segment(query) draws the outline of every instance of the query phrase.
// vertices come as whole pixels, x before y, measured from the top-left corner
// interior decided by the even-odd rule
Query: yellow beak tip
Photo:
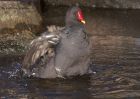
[[[81,20],[82,23],[85,24],[86,24],[85,20]]]

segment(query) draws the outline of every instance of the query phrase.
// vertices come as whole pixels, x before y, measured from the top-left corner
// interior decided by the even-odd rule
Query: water
[[[3,99],[61,99],[140,99],[140,37],[139,30],[140,32],[139,23],[139,17],[140,15],[138,10],[108,10],[96,9],[98,10],[93,10],[94,12],[92,15],[90,10],[86,10],[87,19],[87,23],[90,23],[86,27],[89,33],[92,33],[91,40],[93,47],[92,58],[93,60],[92,69],[94,72],[93,74],[66,79],[48,79],[26,78],[21,78],[15,74],[20,67],[21,61],[23,60],[23,56],[18,55],[12,56],[1,56],[0,59],[0,98]]]

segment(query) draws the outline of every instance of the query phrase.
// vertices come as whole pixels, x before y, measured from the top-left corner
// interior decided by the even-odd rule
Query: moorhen
[[[64,78],[77,75],[82,75],[88,73],[89,66],[90,60],[90,47],[89,40],[85,31],[84,27],[85,21],[83,17],[82,11],[78,6],[74,6],[70,8],[69,8],[66,14],[65,25],[65,27],[60,29],[56,29],[55,31],[51,32],[46,32],[44,33],[39,37],[35,39],[31,42],[30,47],[28,51],[25,56],[23,63],[23,67],[22,68],[25,74],[29,76],[32,76],[42,78],[54,78],[59,77]]]

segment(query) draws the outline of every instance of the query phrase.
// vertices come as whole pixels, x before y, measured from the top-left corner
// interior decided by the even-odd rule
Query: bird
[[[84,24],[85,25],[86,23],[81,8],[78,6],[72,6],[67,10],[65,18],[65,27],[60,28],[56,28],[51,31],[46,31],[40,36],[35,39],[30,43],[29,48],[24,58],[22,65],[22,69],[25,75],[30,76],[41,78],[65,78],[74,76],[87,74],[89,69],[90,59],[91,46],[90,45],[89,38],[85,30]]]

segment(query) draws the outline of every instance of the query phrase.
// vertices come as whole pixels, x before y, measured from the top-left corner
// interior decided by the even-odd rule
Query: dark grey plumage
[[[44,37],[48,36],[48,35],[45,34],[32,42],[30,50],[27,53],[24,59],[23,66],[23,72],[24,70],[27,75],[32,75],[36,77],[45,78],[65,77],[67,77],[77,75],[82,75],[88,72],[90,60],[90,46],[87,35],[84,29],[83,24],[79,22],[76,18],[76,12],[81,8],[77,7],[72,7],[67,11],[66,18],[66,24],[65,28],[52,33],[55,36],[51,38],[50,39]],[[53,41],[55,42],[53,38],[55,37],[56,35],[56,38],[59,38],[59,42],[56,42],[56,44],[52,44],[51,42],[48,41]]]

